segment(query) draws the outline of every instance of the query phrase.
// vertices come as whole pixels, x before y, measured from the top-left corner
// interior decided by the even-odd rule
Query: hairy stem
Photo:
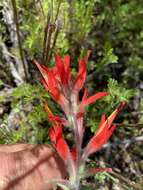
[[[72,101],[70,101],[71,114],[70,112],[70,114],[72,119],[71,120],[73,128],[74,134],[75,143],[76,153],[76,164],[75,162],[76,166],[75,164],[76,169],[76,173],[75,182],[74,181],[75,185],[75,188],[72,190],[79,190],[80,186],[80,174],[81,158],[81,151],[82,141],[82,137],[81,139],[82,135],[79,133],[81,133],[80,126],[78,124],[77,120],[76,113],[74,113],[74,107]]]

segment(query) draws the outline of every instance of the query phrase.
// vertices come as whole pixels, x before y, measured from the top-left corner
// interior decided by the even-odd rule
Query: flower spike
[[[86,79],[87,71],[87,63],[90,52],[89,50],[87,54],[84,58],[78,60],[78,71],[74,80],[70,71],[70,56],[66,54],[63,58],[58,54],[55,55],[55,64],[52,68],[47,68],[43,65],[34,60],[34,63],[42,74],[42,79],[41,81],[46,90],[55,102],[59,104],[63,111],[66,116],[62,118],[52,113],[47,104],[44,104],[44,108],[48,115],[48,119],[52,122],[52,127],[48,131],[49,136],[52,143],[59,155],[63,160],[67,168],[69,179],[69,183],[61,183],[65,187],[70,187],[70,189],[74,189],[79,190],[80,186],[80,182],[81,178],[90,175],[92,175],[98,172],[104,172],[102,171],[112,172],[112,168],[89,168],[84,170],[87,157],[91,154],[99,150],[108,140],[111,136],[116,127],[116,126],[112,124],[117,115],[125,105],[125,102],[122,102],[108,118],[103,114],[97,130],[84,149],[82,151],[82,145],[85,126],[84,125],[84,109],[86,105],[92,104],[103,97],[109,94],[106,92],[98,92],[88,97],[88,93],[85,88],[83,96],[81,101],[78,92],[84,87],[84,83]],[[74,142],[73,148],[70,150],[66,141],[63,136],[63,130],[62,128],[64,125],[71,126],[70,129],[72,131]]]

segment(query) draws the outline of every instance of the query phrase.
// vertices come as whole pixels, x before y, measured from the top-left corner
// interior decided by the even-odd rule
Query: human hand
[[[56,152],[51,146],[47,145],[40,145],[20,144],[16,144],[14,145],[0,145],[0,190],[49,190],[53,189],[53,188],[52,184],[48,183],[53,179],[58,179],[65,178],[66,174],[63,161],[61,159]]]

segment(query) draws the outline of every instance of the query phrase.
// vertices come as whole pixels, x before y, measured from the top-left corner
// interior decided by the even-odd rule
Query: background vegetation
[[[85,141],[85,143],[95,130],[96,130],[101,113],[109,114],[115,108],[119,102],[124,100],[128,102],[122,114],[120,114],[115,123],[119,126],[116,131],[111,142],[90,159],[92,165],[98,165],[102,166],[109,165],[114,168],[115,173],[111,175],[104,173],[98,175],[83,182],[83,185],[93,188],[106,190],[107,189],[140,189],[143,185],[143,155],[142,151],[143,131],[143,49],[143,27],[142,23],[143,17],[143,0],[71,0],[2,0],[0,3],[0,117],[0,143],[18,143],[22,142],[35,143],[48,143],[47,129],[50,125],[42,106],[43,101],[47,101],[50,108],[56,113],[61,113],[59,109],[49,97],[39,82],[39,76],[32,62],[33,57],[49,67],[53,65],[53,56],[56,51],[62,55],[69,53],[72,59],[71,65],[73,76],[76,71],[78,57],[84,55],[89,48],[93,51],[88,64],[88,76],[85,84],[88,90],[91,94],[95,91],[107,90],[111,95],[98,102],[92,106],[87,107],[85,121],[87,127]],[[67,134],[67,140],[72,141]],[[95,186],[95,178],[97,182]]]

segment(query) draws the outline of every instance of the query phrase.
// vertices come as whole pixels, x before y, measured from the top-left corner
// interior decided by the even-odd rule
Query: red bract
[[[58,64],[55,64],[57,65],[50,69],[49,69],[44,66],[40,64],[35,60],[33,60],[34,64],[36,64],[36,65],[40,71],[43,77],[41,81],[46,90],[47,91],[48,91],[51,96],[63,109],[66,113],[67,110],[66,110],[68,102],[64,93],[64,80],[61,74],[63,71],[63,74],[65,74],[63,69],[58,65],[60,65],[60,61],[58,59]]]
[[[43,105],[46,112],[47,112],[48,120],[55,124],[58,123],[64,125],[68,125],[68,121],[64,118],[62,118],[57,115],[55,116],[50,109],[46,103],[43,104],[45,105]]]
[[[84,106],[87,105],[94,103],[95,101],[102,98],[103,97],[108,95],[108,93],[106,92],[100,92],[96,93],[90,97],[88,98],[84,98],[84,99],[81,104]]]
[[[80,60],[78,61],[79,69],[79,70],[75,79],[74,83],[73,88],[75,91],[79,91],[83,86],[86,78],[86,65],[87,63],[85,59]]]
[[[68,123],[68,121],[63,118],[54,115],[46,103],[45,102],[44,107],[45,111],[47,112],[49,121],[51,121],[53,125],[48,131],[48,134],[52,143],[59,154],[60,156],[67,165],[68,160],[70,162],[72,162],[71,157],[74,161],[76,158],[75,148],[72,149],[70,154],[70,150],[66,142],[63,137],[62,130],[62,125],[67,125]]]
[[[57,151],[60,156],[63,160],[63,161],[67,162],[69,158],[69,154],[70,154],[69,148],[67,144],[62,135],[62,126],[60,125],[53,125],[53,127],[49,129],[49,132],[48,132],[50,139]]]
[[[66,122],[66,120],[57,116],[54,115],[46,103],[45,102],[44,107],[45,111],[47,112],[49,121],[51,121],[53,125],[48,131],[48,132],[50,139],[54,146],[57,151],[61,157],[66,163],[67,161],[70,153],[69,148],[66,142],[63,137],[62,132],[62,124]]]
[[[90,175],[88,176],[93,175],[99,172],[112,172],[112,168],[91,168],[87,169],[87,176]]]
[[[83,59],[79,59],[78,62],[78,72],[75,79],[74,84],[73,90],[74,89],[76,91],[80,91],[80,90],[83,86],[86,78],[87,72],[86,70],[88,69],[86,67],[88,59],[91,53],[90,49],[87,53],[86,57]]]
[[[103,145],[104,144],[106,143],[112,134],[116,127],[115,125],[111,126],[112,123],[115,118],[121,109],[122,109],[125,104],[123,101],[114,112],[106,119],[104,114],[101,118],[101,122],[100,122],[98,130],[96,131],[94,136],[92,138],[86,147],[84,151],[84,154],[83,155],[84,159],[88,157],[91,154],[95,152],[100,149]]]
[[[108,93],[106,92],[100,92],[96,93],[88,98],[87,99],[88,94],[86,89],[85,89],[82,99],[81,103],[79,107],[79,112],[83,113],[82,112],[84,111],[84,107],[87,105],[92,104],[96,101],[102,98],[103,97],[108,95]]]
[[[85,58],[81,59],[78,60],[78,72],[74,80],[73,78],[72,78],[69,66],[70,66],[70,59],[69,55],[65,55],[63,59],[57,54],[55,56],[55,66],[49,69],[44,66],[40,64],[35,60],[33,60],[34,64],[37,66],[41,73],[43,77],[41,81],[46,90],[50,93],[51,97],[60,105],[66,114],[69,114],[70,110],[70,107],[69,102],[73,102],[77,107],[79,105],[78,94],[78,93],[83,86],[86,78],[86,69],[87,61],[90,53],[89,51],[87,55]],[[81,107],[86,106],[84,105],[90,104],[104,96],[108,95],[107,94],[106,92],[102,92],[94,95],[90,97],[85,99],[82,103]],[[74,109],[77,110],[77,108]]]
[[[57,73],[57,78],[58,78],[60,83],[62,84],[60,85],[66,86],[68,85],[70,80],[71,80],[71,76],[69,67],[70,65],[70,57],[69,55],[65,55],[62,61],[62,58],[57,54],[56,53],[55,58]]]

